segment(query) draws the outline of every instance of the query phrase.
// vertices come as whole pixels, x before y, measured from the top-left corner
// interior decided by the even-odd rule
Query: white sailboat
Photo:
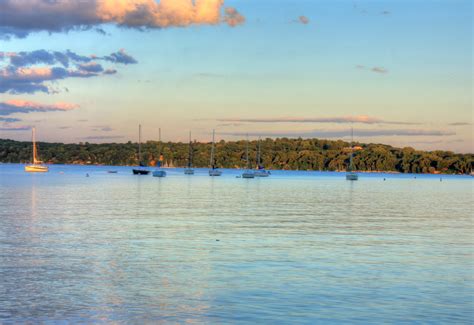
[[[159,158],[157,164],[156,162],[157,169],[153,171],[152,175],[154,176],[152,177],[166,177],[167,172],[161,169],[160,168],[162,164],[163,158],[162,151],[161,132],[161,128],[159,128],[159,149],[158,147],[159,154]]]
[[[349,166],[347,170],[346,176],[346,180],[355,181],[359,180],[358,179],[358,174],[354,172],[353,171],[354,167],[353,166],[353,154],[354,150],[353,141],[353,128],[351,128],[351,145],[350,162]]]
[[[187,168],[185,168],[184,173],[186,175],[194,175],[194,169],[192,168],[193,150],[192,145],[191,130],[189,133],[189,144],[188,161]]]
[[[255,175],[253,171],[250,171],[249,154],[249,143],[248,136],[247,134],[246,149],[246,171],[242,174],[242,178],[250,179],[255,177]]]
[[[254,173],[255,177],[267,177],[271,175],[270,171],[265,170],[264,166],[262,166],[261,161],[261,141],[260,137],[258,141],[257,158],[257,169]]]
[[[215,130],[213,130],[212,139],[211,154],[210,163],[209,176],[221,176],[222,174],[222,172],[221,171],[217,169],[217,167],[215,163]]]
[[[50,169],[46,166],[44,164],[43,166],[41,161],[37,159],[36,139],[35,134],[35,129],[33,126],[32,130],[32,134],[33,152],[33,159],[32,164],[25,166],[25,171],[28,172],[48,172],[49,170]]]

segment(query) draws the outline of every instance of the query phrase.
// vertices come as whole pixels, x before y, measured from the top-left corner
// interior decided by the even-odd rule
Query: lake
[[[151,323],[263,323],[276,324],[429,322],[434,323],[472,323],[474,315],[473,204],[473,178],[466,176],[361,174],[358,182],[346,182],[344,173],[274,171],[270,178],[252,179],[236,178],[240,171],[225,169],[222,177],[210,178],[205,169],[199,169],[194,176],[183,175],[182,169],[169,169],[167,178],[132,175],[131,167],[51,166],[47,174],[26,174],[22,165],[4,164],[0,166],[0,323],[48,322]],[[118,174],[107,174],[110,169],[118,170]]]

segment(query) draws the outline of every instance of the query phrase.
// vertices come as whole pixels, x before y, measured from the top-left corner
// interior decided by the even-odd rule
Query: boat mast
[[[257,159],[257,168],[260,169],[261,163],[261,139],[259,136],[258,142]]]
[[[138,153],[139,165],[143,164],[142,163],[141,154],[141,124],[139,124],[139,136]]]
[[[192,143],[191,130],[189,133],[189,145],[188,162],[188,168],[191,168],[192,166]]]
[[[354,152],[353,147],[353,127],[351,127],[351,142],[350,151],[351,149],[350,157],[349,172],[352,172],[353,168],[353,150]]]
[[[212,139],[211,153],[210,164],[212,169],[215,169],[214,159],[214,155],[215,147],[214,149],[215,143],[215,131],[213,128]]]
[[[37,153],[36,146],[35,131],[35,127],[33,127],[32,130],[32,135],[33,151],[33,164],[36,164],[37,162]]]
[[[246,139],[247,139],[246,144],[246,166],[247,170],[250,169],[249,162],[249,141],[248,134],[247,132]]]

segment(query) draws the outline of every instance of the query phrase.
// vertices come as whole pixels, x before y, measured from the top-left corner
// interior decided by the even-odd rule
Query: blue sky
[[[38,20],[38,27],[22,39],[8,32],[12,27],[23,30],[21,12],[15,7],[18,20],[13,20],[5,28],[0,21],[0,36],[3,28],[4,37],[0,41],[0,51],[7,53],[29,52],[42,49],[63,52],[67,50],[85,56],[103,57],[122,50],[136,60],[137,64],[123,64],[100,59],[95,61],[106,69],[114,69],[118,73],[82,78],[69,77],[46,82],[51,92],[15,93],[10,89],[0,94],[4,111],[10,101],[32,102],[47,109],[34,109],[0,116],[21,120],[0,124],[0,137],[27,140],[31,136],[28,127],[36,125],[40,140],[75,142],[84,141],[101,142],[137,140],[137,124],[143,124],[145,139],[155,139],[161,126],[164,140],[185,140],[190,129],[198,140],[207,141],[214,127],[223,139],[237,139],[247,132],[256,136],[311,136],[339,138],[353,126],[357,140],[428,149],[444,149],[462,152],[473,152],[472,129],[472,1],[249,1],[226,1],[219,9],[223,16],[225,8],[233,7],[246,19],[233,28],[224,22],[148,28],[145,32],[129,27],[118,27],[116,21],[87,23],[88,29],[60,31],[42,22],[43,11],[33,18]],[[74,109],[62,110],[50,109],[57,103],[75,104]],[[8,69],[10,61],[5,57],[0,63],[0,69]],[[26,68],[48,67],[43,62]],[[301,23],[300,16],[308,18],[308,24]],[[96,28],[102,28],[107,35],[97,32]],[[42,0],[24,0],[36,3]]]

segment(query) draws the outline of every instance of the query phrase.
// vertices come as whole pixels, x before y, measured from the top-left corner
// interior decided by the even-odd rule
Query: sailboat
[[[250,171],[249,154],[249,143],[248,136],[247,134],[246,149],[246,171],[242,174],[242,178],[248,178],[246,179],[254,178],[255,176],[254,172]]]
[[[31,165],[29,165],[25,166],[25,171],[28,172],[48,172],[49,170],[47,166],[40,164],[43,163],[39,160],[37,158],[36,140],[35,135],[35,129],[33,126],[32,130],[32,134],[33,152],[33,161]]]
[[[192,145],[191,130],[189,133],[189,143],[188,162],[187,167],[184,171],[184,174],[188,175],[192,175],[194,174],[194,170],[192,168],[193,150]]]
[[[166,171],[160,169],[161,166],[164,159],[162,152],[161,131],[161,127],[159,130],[159,159],[157,163],[156,162],[157,169],[152,173],[153,177],[166,177]]]
[[[146,165],[142,162],[141,147],[141,125],[139,125],[139,135],[138,154],[139,166],[142,167],[146,167]],[[134,175],[147,175],[151,172],[149,170],[142,168],[135,168],[132,170]]]
[[[267,177],[271,174],[270,171],[265,170],[261,163],[261,141],[260,137],[258,141],[257,158],[257,169],[254,173],[255,177]]]
[[[213,130],[212,139],[211,154],[210,163],[209,176],[221,176],[222,174],[222,172],[221,171],[217,169],[217,167],[215,163],[215,130]]]
[[[358,180],[358,176],[357,173],[353,172],[354,169],[353,164],[353,154],[354,150],[353,141],[353,127],[351,130],[351,147],[350,162],[349,166],[347,170],[346,176],[346,180],[354,181]]]

